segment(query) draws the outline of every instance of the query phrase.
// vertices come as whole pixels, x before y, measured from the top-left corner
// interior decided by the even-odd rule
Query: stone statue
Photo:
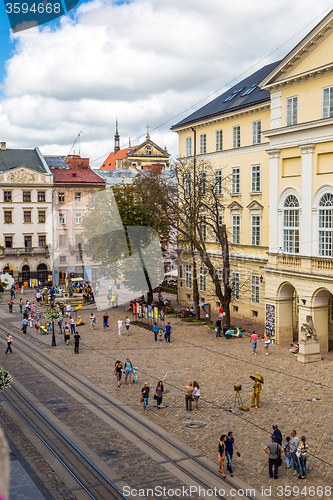
[[[307,317],[306,315],[306,323],[305,323],[301,326],[301,330],[302,340],[317,340],[317,336],[315,327],[314,326],[312,316],[308,315]]]
[[[69,272],[67,271],[65,276],[66,288],[66,289],[70,297],[72,294],[72,287],[71,278]]]

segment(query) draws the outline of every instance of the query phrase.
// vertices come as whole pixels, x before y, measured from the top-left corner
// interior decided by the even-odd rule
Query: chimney
[[[1,150],[6,150],[6,142],[1,142]]]

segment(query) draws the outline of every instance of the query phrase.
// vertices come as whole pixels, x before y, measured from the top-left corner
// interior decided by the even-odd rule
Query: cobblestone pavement
[[[278,494],[277,485],[298,487],[304,493],[298,498],[330,498],[333,494],[333,436],[331,430],[333,383],[333,364],[328,360],[306,365],[299,364],[286,347],[271,344],[269,357],[264,355],[263,342],[259,340],[257,357],[252,355],[249,337],[229,340],[215,337],[215,332],[206,326],[196,326],[183,323],[177,318],[170,318],[172,327],[171,344],[154,341],[153,333],[131,324],[129,337],[124,329],[121,338],[117,332],[118,316],[125,320],[126,308],[116,308],[108,311],[110,318],[110,327],[107,332],[102,332],[102,312],[97,313],[98,323],[92,332],[88,321],[89,311],[83,311],[81,315],[86,324],[78,329],[81,336],[80,355],[74,355],[73,346],[65,347],[59,335],[57,349],[45,348],[54,356],[138,411],[143,411],[139,404],[140,390],[144,382],[148,380],[152,391],[158,380],[163,380],[166,389],[163,402],[167,407],[158,411],[151,396],[148,415],[152,420],[190,444],[211,459],[216,460],[217,450],[217,439],[221,433],[233,430],[236,442],[241,452],[241,457],[234,456],[234,474],[257,488],[272,486],[271,498],[288,498]],[[262,448],[269,442],[273,423],[277,423],[284,436],[289,435],[292,429],[296,429],[298,436],[306,434],[310,452],[307,463],[308,477],[302,482],[282,465],[278,481],[269,480],[267,467],[268,459]],[[243,413],[234,408],[234,385],[242,384],[241,396],[245,405],[249,406],[253,383],[249,376],[254,372],[260,373],[265,379],[261,394],[260,408]],[[139,385],[123,385],[118,389],[113,373],[114,363],[118,358],[124,361],[127,355],[138,368]],[[200,383],[202,395],[199,402],[199,411],[186,412],[184,402],[184,386],[195,379]],[[321,489],[316,489],[314,495],[308,491],[310,486],[332,486],[332,495],[321,495]],[[50,335],[38,339],[50,344]],[[203,427],[191,428],[186,425],[196,423]]]

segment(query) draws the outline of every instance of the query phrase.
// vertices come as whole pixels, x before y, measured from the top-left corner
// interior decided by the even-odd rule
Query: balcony
[[[0,255],[3,256],[10,255],[20,257],[18,256],[25,255],[43,255],[47,257],[49,256],[49,250],[47,246],[45,247],[30,247],[8,248],[4,248],[0,249]]]
[[[298,255],[280,254],[274,254],[270,253],[268,260],[267,267],[277,269],[286,272],[293,272],[308,274],[326,275],[333,278],[333,258],[319,257],[311,257]]]

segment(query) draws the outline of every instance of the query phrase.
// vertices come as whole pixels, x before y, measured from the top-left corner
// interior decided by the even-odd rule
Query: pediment
[[[31,183],[46,182],[45,176],[29,169],[24,167],[18,167],[4,173],[3,176],[3,182],[12,183],[23,183],[27,184]]]
[[[156,157],[168,159],[170,155],[165,149],[163,149],[155,143],[148,138],[146,141],[130,151],[127,155],[129,157]]]
[[[242,210],[243,207],[242,206],[239,202],[235,201],[234,201],[228,206],[229,210],[234,211],[238,211]]]
[[[257,201],[255,200],[253,201],[246,207],[250,210],[262,210],[264,208],[263,205],[262,205]]]

